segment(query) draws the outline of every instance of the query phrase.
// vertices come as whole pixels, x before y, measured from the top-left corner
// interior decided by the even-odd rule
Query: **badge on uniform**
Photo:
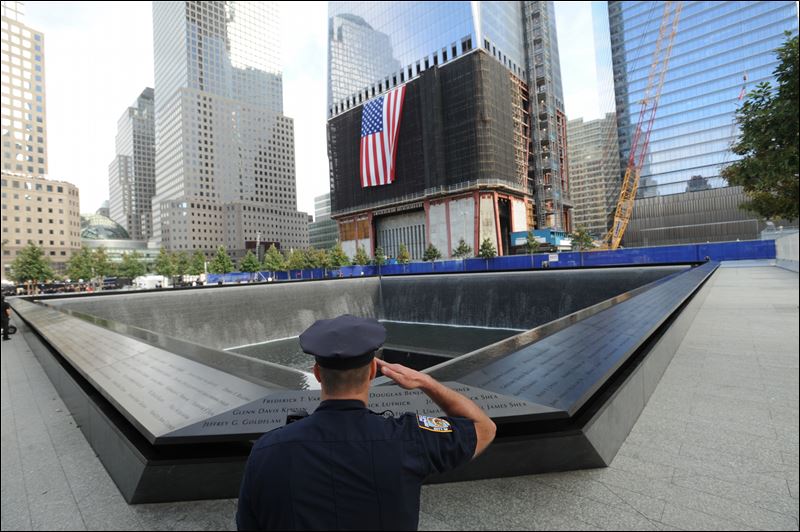
[[[440,418],[417,415],[419,428],[435,432],[446,433],[454,432],[451,425],[448,421]]]

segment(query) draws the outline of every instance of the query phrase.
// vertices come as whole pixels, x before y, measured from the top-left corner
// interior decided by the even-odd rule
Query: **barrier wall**
[[[503,271],[550,268],[548,269],[613,266],[698,263],[706,260],[721,261],[765,259],[776,259],[776,240],[755,240],[738,242],[724,242],[625,249],[610,251],[596,251],[507,256],[484,259],[478,258],[377,266],[352,266],[330,269],[292,270],[288,272],[262,272],[254,275],[256,280],[263,280],[271,277],[276,281],[317,279],[382,275],[395,275]],[[252,274],[238,272],[227,274],[208,274],[208,284],[248,282]],[[794,234],[794,259],[787,258],[789,270],[794,260],[794,271],[797,271],[797,235]],[[781,243],[787,257],[791,255],[791,242]]]
[[[794,234],[781,237],[775,240],[776,252],[776,264],[781,267],[796,272],[800,271],[799,266],[799,233]]]

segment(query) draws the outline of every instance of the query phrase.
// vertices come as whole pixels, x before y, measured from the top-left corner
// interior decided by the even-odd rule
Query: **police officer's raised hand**
[[[447,387],[437,381],[429,375],[398,364],[388,363],[380,359],[375,359],[383,375],[391,379],[404,389],[419,389],[427,395],[449,416],[465,417],[472,420],[475,425],[477,441],[474,457],[478,455],[495,439],[496,427],[493,421],[485,414],[481,408],[470,399]]]
[[[430,384],[433,379],[428,375],[423,373],[399,364],[392,364],[380,359],[375,359],[383,375],[391,379],[403,388],[408,390],[420,388]]]

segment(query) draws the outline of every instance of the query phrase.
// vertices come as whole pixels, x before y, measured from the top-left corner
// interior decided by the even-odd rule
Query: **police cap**
[[[312,325],[299,336],[300,344],[304,352],[313,355],[320,366],[333,369],[351,369],[363,366],[370,362],[374,356],[375,351],[382,346],[386,338],[386,330],[377,320],[370,318],[362,318],[346,314],[336,318],[319,320]]]

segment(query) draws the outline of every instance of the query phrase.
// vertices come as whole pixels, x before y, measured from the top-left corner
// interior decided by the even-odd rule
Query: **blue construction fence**
[[[502,271],[507,270],[548,269],[657,264],[673,264],[702,262],[707,259],[719,261],[766,259],[776,259],[775,240],[755,240],[751,241],[692,244],[599,251],[552,253],[495,257],[491,259],[478,258],[377,266],[350,266],[333,269],[321,268],[276,272],[208,274],[207,284],[230,283],[241,283],[272,280],[277,281],[389,275]]]

